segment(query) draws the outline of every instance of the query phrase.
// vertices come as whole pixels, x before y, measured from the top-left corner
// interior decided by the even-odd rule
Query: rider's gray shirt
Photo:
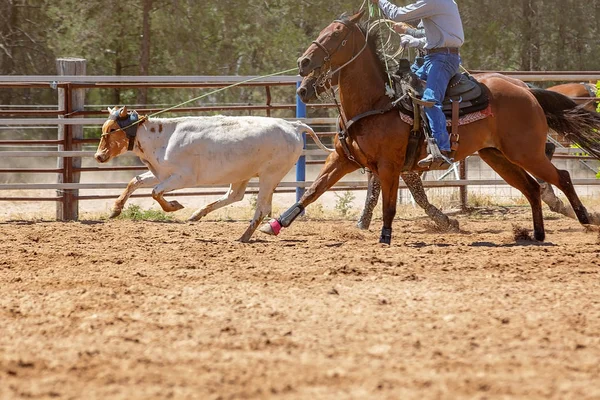
[[[421,19],[425,30],[425,36],[423,46],[426,49],[430,49],[442,47],[460,47],[464,42],[464,35],[462,23],[457,5],[454,0],[419,0],[413,3],[403,7],[399,7],[391,3],[387,0],[379,0],[379,6],[387,18],[391,19],[398,22],[403,22],[417,19]]]

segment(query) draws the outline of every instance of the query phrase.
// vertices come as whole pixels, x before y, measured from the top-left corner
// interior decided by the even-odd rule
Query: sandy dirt
[[[600,399],[600,249],[598,233],[585,231],[576,221],[553,217],[546,220],[547,242],[515,241],[513,227],[532,227],[528,208],[493,208],[458,216],[463,233],[439,235],[424,218],[395,220],[393,246],[378,245],[379,219],[368,233],[356,230],[353,221],[298,221],[277,239],[258,234],[250,245],[236,242],[247,222],[204,221],[195,224],[123,221],[84,221],[77,223],[12,221],[0,223],[0,399],[26,398],[81,399],[489,399],[499,398],[556,399]]]

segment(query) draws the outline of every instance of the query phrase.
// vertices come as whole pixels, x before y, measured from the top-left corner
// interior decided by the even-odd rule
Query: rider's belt
[[[426,54],[443,53],[451,54],[455,54],[458,55],[459,53],[459,48],[449,47],[439,47],[441,48],[426,49]]]

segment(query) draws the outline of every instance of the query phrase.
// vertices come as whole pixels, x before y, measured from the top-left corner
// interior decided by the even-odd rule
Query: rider
[[[419,67],[413,66],[413,71],[422,79],[427,81],[424,93],[423,100],[436,102],[434,107],[425,108],[425,113],[428,119],[432,134],[442,154],[442,159],[437,159],[431,154],[418,162],[418,166],[424,168],[434,165],[439,166],[449,165],[453,162],[448,157],[450,153],[450,141],[446,126],[446,118],[442,110],[442,104],[449,81],[458,71],[461,60],[459,50],[464,41],[464,35],[462,23],[456,2],[452,0],[420,0],[403,7],[399,7],[386,0],[371,0],[374,4],[378,4],[386,17],[398,22],[394,27],[397,32],[404,33],[401,40],[402,45],[420,48],[426,52],[423,65]],[[425,37],[421,37],[420,30],[413,30],[401,22],[420,19],[424,29]]]

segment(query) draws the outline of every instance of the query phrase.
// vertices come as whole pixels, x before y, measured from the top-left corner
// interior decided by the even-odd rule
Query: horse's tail
[[[598,113],[584,109],[582,105],[576,104],[571,98],[556,92],[540,89],[530,89],[545,113],[548,125],[552,129],[558,133],[563,135],[569,140],[575,143],[591,155],[600,160],[600,113]]]
[[[309,133],[309,134],[320,149],[330,153],[336,150],[330,149],[325,146],[320,140],[314,131],[311,127],[299,121],[296,121],[295,125],[296,124],[298,128],[298,132],[301,133]]]

